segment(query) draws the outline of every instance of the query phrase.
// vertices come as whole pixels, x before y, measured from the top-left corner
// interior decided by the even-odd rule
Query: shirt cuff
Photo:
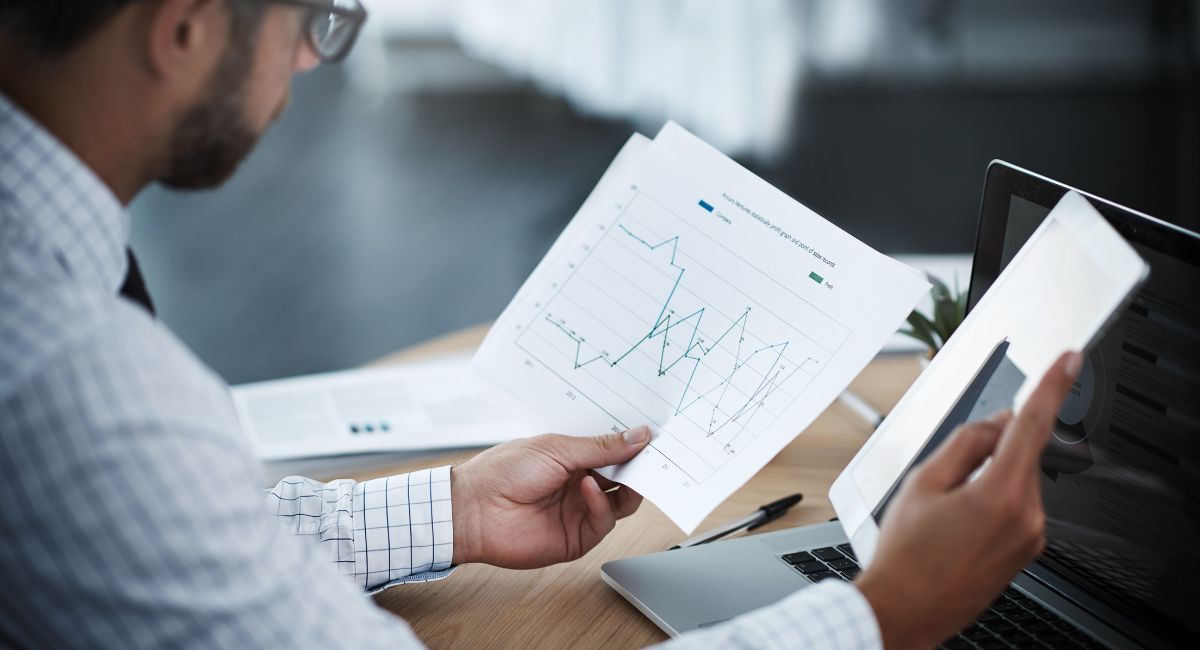
[[[771,648],[827,648],[863,650],[881,650],[882,642],[879,627],[869,602],[853,584],[836,579],[827,579],[816,585],[803,589],[773,605],[755,611],[733,621],[743,633],[742,641],[753,640],[752,645]]]
[[[453,528],[450,485],[450,466],[365,481],[355,486],[352,507],[355,553],[354,571],[355,579],[362,587],[372,593],[397,584],[432,581],[447,577],[452,571],[453,547]]]

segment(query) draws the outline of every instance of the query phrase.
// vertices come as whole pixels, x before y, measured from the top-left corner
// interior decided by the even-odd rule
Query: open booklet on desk
[[[647,449],[628,464],[604,470],[605,475],[640,491],[687,533],[812,422],[882,348],[930,286],[919,273],[865,245],[670,122],[653,141],[634,135],[568,226],[498,320],[472,363],[485,385],[534,429],[584,435],[648,424],[654,435]]]
[[[261,461],[277,461],[386,452],[403,452],[481,446],[530,435],[531,431],[482,398],[473,377],[466,371],[469,357],[459,356],[387,367],[352,370],[246,384],[233,387],[230,392],[240,419]]]

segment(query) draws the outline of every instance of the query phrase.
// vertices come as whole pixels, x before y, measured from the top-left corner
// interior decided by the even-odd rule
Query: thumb
[[[1011,413],[1006,410],[995,414],[988,419],[969,423],[958,428],[922,465],[915,473],[916,479],[925,487],[935,490],[947,490],[963,483],[980,464],[993,453],[1003,429],[1011,417]]]
[[[560,461],[572,470],[593,469],[619,464],[629,461],[646,446],[650,439],[649,427],[639,426],[623,432],[591,437],[565,437],[560,442],[563,455]]]

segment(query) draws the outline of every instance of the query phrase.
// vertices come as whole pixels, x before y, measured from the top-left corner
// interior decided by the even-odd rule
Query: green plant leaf
[[[936,329],[932,321],[926,316],[918,311],[914,310],[908,317],[907,322],[915,329],[919,332],[923,332],[932,335],[936,333]]]
[[[937,350],[935,343],[931,339],[926,336],[923,336],[910,329],[902,329],[899,333],[910,337],[922,344],[931,351]]]
[[[924,345],[932,351],[937,349],[933,341],[926,337],[920,335],[909,328],[899,330],[900,334],[910,337]]]
[[[947,299],[935,302],[934,309],[934,322],[936,330],[942,341],[947,341],[954,332],[961,320],[958,314],[957,302],[953,298],[947,297]]]
[[[932,285],[931,293],[935,304],[943,300],[950,299],[952,295],[949,289],[945,283],[939,279],[929,274],[925,274],[927,278]]]
[[[909,316],[907,320],[911,328],[901,332],[925,344],[934,352],[940,347],[933,324],[926,316],[915,310]]]
[[[932,327],[943,343],[951,337],[963,320],[965,313],[965,295],[960,289],[956,273],[953,291],[941,280],[932,276],[928,276],[933,287],[931,293],[933,298]]]

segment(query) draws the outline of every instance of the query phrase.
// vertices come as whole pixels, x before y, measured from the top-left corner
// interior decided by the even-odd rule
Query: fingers
[[[587,509],[586,519],[590,528],[600,535],[605,535],[613,529],[617,518],[610,503],[608,496],[602,491],[594,477],[586,475],[581,482],[580,487]]]
[[[1060,356],[1045,374],[1018,414],[1010,421],[1002,435],[989,474],[1002,480],[1006,477],[1023,480],[1033,475],[1058,413],[1068,392],[1074,384],[1082,365],[1082,355],[1077,352],[1067,352]]]
[[[621,486],[616,490],[606,494],[615,515],[616,519],[621,519],[633,514],[639,507],[643,499],[642,495],[627,486]]]
[[[947,490],[963,483],[980,464],[993,453],[1005,424],[1010,420],[1011,412],[1002,411],[985,420],[968,423],[958,428],[914,473],[915,479],[925,488],[939,491]]]
[[[594,472],[589,475],[595,480],[608,499],[617,519],[621,519],[634,513],[640,505],[643,497],[633,489],[611,480]]]
[[[593,470],[589,473],[597,482],[603,491],[607,493],[621,486],[622,484],[615,482],[600,474],[597,471]]]
[[[649,427],[641,426],[624,432],[592,437],[555,436],[557,460],[570,470],[592,469],[625,463],[630,460],[646,446],[650,439]]]

